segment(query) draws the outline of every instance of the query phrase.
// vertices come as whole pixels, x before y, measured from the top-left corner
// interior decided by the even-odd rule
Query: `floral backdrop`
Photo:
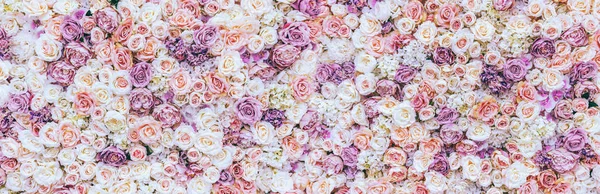
[[[586,0],[195,0],[0,0],[0,193],[265,193],[296,194],[489,193],[600,193],[600,102],[598,66],[600,62],[600,1]]]

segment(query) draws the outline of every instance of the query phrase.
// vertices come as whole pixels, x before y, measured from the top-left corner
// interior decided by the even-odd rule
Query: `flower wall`
[[[600,102],[598,66],[600,62],[600,1],[589,0],[203,0],[1,0],[0,12],[0,193],[183,193],[187,194],[228,193],[335,194],[450,193],[600,193]]]

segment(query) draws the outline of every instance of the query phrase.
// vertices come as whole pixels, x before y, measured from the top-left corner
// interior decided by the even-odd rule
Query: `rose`
[[[300,47],[308,45],[310,43],[310,39],[309,35],[310,31],[308,26],[306,23],[302,22],[290,22],[292,23],[287,23],[283,25],[282,29],[278,32],[279,37],[284,43],[289,44],[293,46]]]
[[[376,85],[376,92],[381,96],[389,96],[393,95],[398,94],[399,86],[398,84],[393,81],[389,80],[387,80],[381,79],[383,80],[379,80]]]
[[[243,123],[248,124],[253,124],[257,121],[262,117],[262,103],[255,99],[251,97],[240,98],[234,105],[235,109],[234,110],[238,117]]]
[[[307,77],[302,76],[295,78],[291,83],[292,88],[293,92],[292,95],[296,100],[300,101],[304,101],[308,100],[308,99],[314,91],[314,87],[313,85]]]
[[[39,58],[40,58],[45,61],[51,62],[56,60],[60,58],[62,53],[63,45],[63,44],[53,38],[51,35],[47,34],[43,34],[36,40],[35,45],[35,52]]]
[[[436,119],[440,125],[448,124],[452,124],[453,123],[457,120],[460,115],[456,109],[448,107],[443,107],[438,111]]]
[[[594,62],[582,62],[575,64],[571,70],[570,75],[571,81],[577,82],[579,81],[583,81],[596,77],[598,70],[598,65]]]
[[[508,81],[510,81],[515,82],[520,81],[524,78],[527,73],[527,71],[530,66],[528,63],[527,59],[523,58],[521,59],[511,59],[507,61],[504,65],[503,74]]]
[[[403,13],[410,19],[411,19],[416,22],[420,22],[421,20],[425,18],[426,14],[422,3],[419,1],[409,1],[403,8],[402,14]]]
[[[554,43],[552,40],[545,38],[539,38],[535,41],[534,41],[530,48],[530,53],[535,57],[539,57],[537,58],[544,57],[548,57],[552,56],[555,52],[555,48]]]
[[[9,99],[6,104],[6,106],[10,111],[14,112],[25,113],[29,110],[32,97],[31,93],[27,92],[20,94],[11,94]]]
[[[383,163],[388,165],[395,166],[403,166],[406,162],[407,158],[407,154],[401,148],[397,147],[394,147],[387,149],[383,156]]]
[[[180,111],[175,107],[169,104],[164,103],[155,107],[154,107],[152,115],[155,119],[161,122],[163,127],[171,127],[181,122],[182,118]]]
[[[572,46],[577,47],[581,47],[587,45],[589,41],[589,39],[588,35],[586,31],[583,27],[582,25],[577,25],[572,27],[568,29],[562,33],[561,38],[566,41]]]
[[[106,148],[102,151],[96,156],[99,161],[111,166],[115,166],[117,167],[122,165],[126,163],[127,159],[124,151],[114,146],[111,146]]]
[[[91,114],[92,110],[93,110],[95,105],[95,101],[92,97],[90,93],[86,92],[80,92],[76,94],[75,98],[76,100],[74,104],[76,112],[80,113],[81,114],[87,115]]]
[[[325,157],[325,159],[323,161],[323,168],[327,174],[332,175],[338,174],[339,173],[343,170],[344,164],[342,159],[338,156],[332,154]]]
[[[349,166],[356,166],[358,161],[358,157],[359,151],[356,147],[352,146],[344,148],[343,148],[341,153],[341,157],[344,163],[344,165]]]
[[[113,35],[114,39],[119,42],[124,43],[133,35],[133,27],[134,23],[133,19],[129,18],[128,18],[120,24],[116,30]]]
[[[340,67],[336,65],[334,65],[322,64],[318,66],[314,75],[314,77],[318,83],[324,83],[328,81],[332,78],[333,74],[336,69],[335,67],[337,66],[338,68]]]
[[[493,5],[494,9],[495,9],[499,11],[506,11],[512,8],[512,7],[515,3],[515,1],[513,0],[493,0]]]
[[[133,90],[132,90],[130,94],[129,98],[131,109],[139,114],[143,115],[148,114],[154,105],[154,96],[153,96],[151,91],[145,88],[137,88]]]
[[[541,171],[537,177],[537,182],[539,183],[542,188],[547,188],[545,189],[552,188],[556,183],[557,179],[558,179],[556,175],[552,170],[548,169],[548,170]]]
[[[417,69],[414,68],[407,65],[400,65],[396,72],[395,77],[394,75],[394,80],[400,83],[407,83],[411,81],[416,75],[418,73]]]
[[[583,149],[586,144],[587,140],[587,134],[583,129],[579,128],[574,128],[576,129],[572,129],[568,132],[562,137],[562,144],[565,149],[569,151],[576,152],[577,152]]]
[[[161,123],[153,119],[152,117],[146,116],[147,117],[140,118],[135,124],[132,129],[132,130],[137,131],[139,137],[142,142],[148,145],[156,143],[160,140],[163,133]]]
[[[213,45],[215,44],[219,37],[219,31],[217,26],[206,24],[208,25],[204,25],[197,30],[194,31],[193,37],[194,43],[198,45],[202,48],[209,48]]]
[[[282,70],[291,66],[299,57],[300,52],[302,52],[298,48],[291,45],[277,45],[273,50],[271,59],[273,62],[272,66],[278,70]]]
[[[404,101],[395,107],[392,115],[393,121],[397,126],[402,127],[407,127],[414,123],[416,119],[415,120],[416,115],[415,110],[410,104],[408,101]]]
[[[72,42],[67,44],[64,48],[64,56],[66,61],[73,66],[77,68],[84,66],[87,62],[92,56],[92,53],[85,47],[81,44],[76,42]]]
[[[472,112],[476,118],[480,118],[481,120],[486,121],[492,118],[497,114],[499,110],[499,106],[494,98],[490,96],[486,96],[482,101],[473,107]]]
[[[449,144],[453,144],[457,143],[462,140],[463,134],[455,125],[443,125],[440,130],[440,139],[446,143]]]
[[[65,86],[69,85],[73,82],[75,74],[75,67],[71,65],[64,61],[58,61],[50,64],[47,71],[47,75],[51,78],[55,80],[58,84]]]
[[[323,8],[322,7],[326,2],[322,0],[298,0],[291,4],[293,8],[312,17],[314,17],[322,13],[323,12]]]
[[[550,165],[553,169],[559,173],[565,173],[576,167],[578,163],[579,159],[579,155],[575,154],[572,153],[562,148],[558,148],[551,151],[547,153],[551,161],[550,160]]]
[[[113,33],[117,27],[119,22],[119,16],[117,12],[111,7],[107,7],[97,11],[93,14],[96,24],[102,29],[110,33]]]
[[[144,87],[149,84],[151,79],[152,79],[152,70],[151,65],[145,62],[140,62],[135,65],[129,70],[130,80],[133,86],[138,87]]]
[[[561,119],[571,119],[573,116],[572,105],[570,101],[566,100],[560,100],[556,105],[553,111],[555,117]]]
[[[83,36],[83,29],[81,25],[75,20],[69,16],[65,16],[60,26],[60,30],[63,38],[64,39],[68,42],[77,41]]]
[[[571,185],[570,183],[566,182],[562,182],[555,185],[555,186],[551,188],[549,192],[552,194],[559,194],[570,193],[572,192]]]

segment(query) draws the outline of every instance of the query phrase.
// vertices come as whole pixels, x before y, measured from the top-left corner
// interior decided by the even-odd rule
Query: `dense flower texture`
[[[303,0],[91,0],[9,0],[0,3],[0,193],[136,193],[215,194],[236,193],[326,194],[369,193],[387,194],[430,193],[600,193],[600,9],[600,2],[589,0]]]

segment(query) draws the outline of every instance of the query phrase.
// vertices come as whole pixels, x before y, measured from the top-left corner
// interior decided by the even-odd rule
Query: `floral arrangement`
[[[597,71],[600,60],[600,1],[585,0],[234,0],[1,0],[0,12],[0,193],[252,193],[311,194],[473,193],[600,193],[600,76]]]

